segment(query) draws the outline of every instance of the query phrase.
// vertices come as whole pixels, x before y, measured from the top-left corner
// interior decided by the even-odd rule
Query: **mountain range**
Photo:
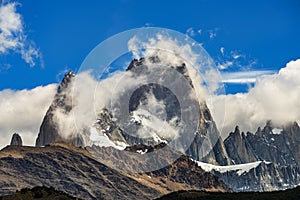
[[[131,199],[138,196],[142,199],[152,199],[171,192],[181,190],[192,190],[219,191],[223,192],[268,191],[281,190],[295,187],[300,184],[300,129],[297,121],[277,127],[269,120],[264,127],[257,129],[256,133],[246,132],[241,132],[238,126],[223,141],[208,107],[205,102],[199,102],[192,99],[187,99],[195,112],[189,113],[188,118],[197,122],[194,132],[188,133],[193,135],[193,140],[189,142],[186,136],[179,135],[177,139],[183,146],[188,145],[182,152],[168,146],[174,138],[153,132],[147,137],[138,137],[139,130],[152,120],[157,120],[151,114],[143,110],[151,98],[164,105],[166,121],[175,127],[180,126],[181,118],[180,105],[173,92],[159,84],[146,84],[139,88],[132,94],[129,104],[130,119],[125,119],[132,124],[130,132],[119,125],[115,119],[115,112],[106,106],[98,113],[94,123],[84,129],[74,133],[67,138],[63,137],[55,114],[57,110],[63,111],[66,115],[72,112],[73,107],[72,96],[68,92],[77,76],[71,71],[66,74],[58,88],[55,97],[42,122],[36,141],[36,147],[30,147],[22,146],[22,139],[18,134],[14,134],[10,145],[0,151],[0,195],[11,194],[17,190],[39,186],[53,187],[58,190],[65,192],[75,197],[86,199],[109,199],[124,198]],[[132,61],[126,71],[135,78],[149,73],[152,64],[160,64],[159,57],[152,57],[146,62],[145,58]],[[192,93],[195,88],[186,66],[183,62],[180,66],[171,66],[171,68],[184,76],[190,86],[186,93]],[[92,135],[97,135],[97,140],[91,145],[87,144]],[[153,157],[142,156],[163,150],[164,154],[157,154]],[[163,67],[159,73],[166,75],[166,71]],[[120,99],[125,98],[120,93]]]

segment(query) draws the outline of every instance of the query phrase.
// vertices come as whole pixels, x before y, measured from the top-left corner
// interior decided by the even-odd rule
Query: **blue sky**
[[[40,85],[59,82],[62,72],[67,69],[77,70],[88,53],[100,42],[113,35],[126,30],[146,26],[153,26],[173,29],[183,33],[189,32],[190,36],[203,45],[203,46],[217,63],[224,64],[232,62],[230,67],[222,71],[227,72],[249,70],[273,70],[277,71],[289,61],[298,58],[300,54],[300,3],[296,0],[283,0],[261,1],[257,0],[245,1],[217,1],[211,0],[189,1],[160,1],[156,0],[146,1],[123,0],[119,1],[100,1],[92,0],[84,2],[80,1],[60,1],[56,0],[46,1],[25,0],[27,1],[17,1],[16,12],[21,15],[23,26],[23,31],[27,38],[23,43],[31,43],[39,52],[40,58],[34,60],[35,66],[32,67],[22,59],[20,54],[12,49],[0,55],[0,91],[7,88],[16,89],[33,88]],[[234,56],[241,56],[237,59],[233,59]],[[224,54],[220,51],[223,46]]]

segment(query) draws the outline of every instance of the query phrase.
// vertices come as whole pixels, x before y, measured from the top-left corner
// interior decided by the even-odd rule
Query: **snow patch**
[[[224,166],[219,166],[202,162],[193,160],[195,162],[205,171],[213,171],[211,170],[217,171],[221,173],[225,173],[229,171],[236,171],[236,172],[239,176],[245,173],[247,173],[252,169],[257,167],[257,166],[263,162],[267,164],[270,164],[270,162],[263,161],[259,161],[243,164],[234,165]]]
[[[123,142],[117,142],[119,141],[114,142],[110,140],[108,136],[104,133],[103,132],[99,133],[95,127],[91,127],[90,130],[90,139],[93,144],[100,147],[113,147],[119,150],[123,150],[125,149],[127,145]]]
[[[283,129],[274,128],[273,130],[272,128],[272,133],[275,134],[281,134],[283,130]]]
[[[141,150],[137,150],[136,152],[143,155],[144,154],[148,152],[148,149],[145,149],[145,151]]]
[[[155,142],[162,142],[167,143],[167,140],[163,139],[166,137],[175,138],[178,136],[178,130],[174,127],[170,125],[167,121],[162,120],[145,109],[140,108],[132,112],[131,122],[136,123],[142,126],[143,126],[144,129],[139,129],[138,135],[143,138],[149,137],[153,138]]]

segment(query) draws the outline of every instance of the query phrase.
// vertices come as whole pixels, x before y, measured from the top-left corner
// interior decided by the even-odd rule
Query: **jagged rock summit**
[[[257,161],[266,161],[273,162],[279,165],[293,165],[300,166],[300,128],[297,122],[290,123],[279,127],[274,126],[271,121],[268,121],[263,129],[259,128],[256,133],[247,132],[247,134],[241,133],[238,128],[233,132],[225,139],[224,143],[228,154],[231,160],[235,164],[239,164],[252,162]]]
[[[39,147],[47,145],[56,142],[62,141],[67,142],[76,146],[83,146],[82,138],[76,136],[66,139],[62,138],[59,132],[59,126],[56,120],[55,116],[55,112],[59,109],[63,110],[63,112],[68,113],[72,110],[72,97],[70,94],[70,92],[75,75],[73,71],[68,71],[70,72],[66,73],[61,83],[58,87],[57,92],[52,103],[47,111],[45,116],[43,120],[37,137],[35,146]]]
[[[13,146],[22,146],[23,144],[21,136],[17,133],[14,133],[12,137],[10,145]]]

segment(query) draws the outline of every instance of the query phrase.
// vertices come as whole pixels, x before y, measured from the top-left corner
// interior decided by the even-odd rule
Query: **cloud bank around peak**
[[[51,85],[37,87],[33,89],[29,90],[20,90],[16,91],[8,89],[0,91],[0,139],[0,149],[5,146],[9,144],[12,134],[16,132],[20,134],[22,138],[25,145],[34,145],[41,123],[45,114],[51,103],[56,92],[57,84],[49,84]]]
[[[28,64],[32,67],[36,65],[36,60],[41,58],[41,54],[35,46],[34,42],[29,40],[25,32],[24,27],[24,23],[21,14],[17,12],[17,8],[19,4],[15,2],[9,2],[3,1],[5,2],[0,3],[0,54],[7,54],[13,52],[21,55],[21,58]]]
[[[262,76],[257,78],[255,86],[246,93],[240,93],[232,95],[221,95],[214,98],[213,107],[213,115],[218,125],[219,129],[223,128],[222,134],[226,136],[229,132],[233,130],[236,125],[239,125],[241,130],[255,132],[259,126],[263,127],[267,120],[272,120],[274,124],[280,126],[286,123],[295,121],[300,122],[300,78],[300,59],[290,62],[276,74]],[[223,119],[219,119],[218,107],[220,107],[219,103],[224,100],[226,101],[224,126],[222,125]]]

